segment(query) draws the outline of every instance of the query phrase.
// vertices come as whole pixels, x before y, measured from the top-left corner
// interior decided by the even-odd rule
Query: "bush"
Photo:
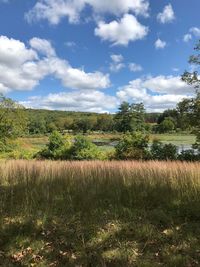
[[[148,147],[149,138],[146,134],[145,136],[143,135],[139,132],[135,132],[133,133],[129,133],[125,134],[121,140],[119,142],[116,147],[116,158],[119,159],[123,160],[136,159],[147,159],[149,158],[149,154]]]
[[[50,135],[49,140],[49,142],[46,147],[45,149],[44,149],[36,155],[37,158],[41,158],[59,160],[67,160],[71,159],[76,160],[86,160],[105,159],[105,158],[104,154],[100,151],[98,150],[97,146],[92,143],[91,141],[86,138],[82,136],[77,136],[74,141],[74,143],[66,136],[62,136],[59,132],[55,131]]]
[[[71,150],[72,146],[71,140],[67,137],[66,136],[62,136],[59,132],[55,131],[50,135],[49,140],[49,142],[46,147],[46,148],[39,152],[36,156],[37,158],[54,159],[58,160],[59,159],[70,159]]]
[[[75,141],[71,150],[71,158],[77,160],[88,160],[103,159],[103,153],[98,149],[96,145],[92,143],[89,139],[83,136],[77,136],[75,139]]]
[[[166,118],[159,124],[159,128],[158,128],[160,133],[165,133],[173,131],[175,128],[175,124],[172,118],[168,117]]]
[[[178,155],[177,154],[177,147],[175,145],[171,144],[163,144],[158,140],[154,140],[152,145],[151,148],[151,155],[152,159],[161,160],[176,160]]]
[[[183,150],[179,156],[178,157],[179,160],[184,161],[199,161],[200,159],[200,153],[194,153],[196,152],[192,149],[188,149],[190,150]]]

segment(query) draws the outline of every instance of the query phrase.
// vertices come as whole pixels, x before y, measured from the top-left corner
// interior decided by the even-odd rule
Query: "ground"
[[[0,266],[7,267],[23,266],[52,267],[122,267],[196,267],[200,266],[200,185],[199,181],[200,164],[196,163],[164,162],[75,162],[3,161],[0,165],[1,178],[0,193]]]

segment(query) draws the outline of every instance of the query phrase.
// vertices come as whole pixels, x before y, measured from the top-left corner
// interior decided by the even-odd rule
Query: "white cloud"
[[[171,22],[175,19],[175,15],[171,4],[169,4],[165,6],[162,12],[157,15],[157,18],[159,22],[164,24],[167,23]]]
[[[118,15],[126,13],[130,11],[135,13],[135,15],[139,15],[148,16],[149,4],[148,0],[114,0],[110,1],[94,0],[86,0],[85,2],[91,5],[96,13],[108,13],[116,15]]]
[[[193,36],[197,38],[200,38],[200,28],[196,27],[193,27],[189,29],[189,33],[185,34],[183,37],[183,41],[186,42],[190,42],[188,41],[192,40]]]
[[[66,17],[68,18],[70,23],[77,23],[79,20],[79,14],[83,9],[86,3],[82,0],[73,0],[69,1],[63,0],[39,0],[35,5],[29,12],[25,14],[25,18],[26,18],[28,22],[38,21],[42,19],[46,19],[49,23],[54,25],[58,24],[61,20],[62,18]]]
[[[192,35],[190,34],[185,34],[183,38],[184,43],[185,42],[189,42],[192,38]]]
[[[130,63],[129,66],[130,71],[134,72],[138,72],[143,70],[142,66],[138,64],[134,63]]]
[[[185,98],[194,94],[195,90],[191,87],[181,81],[180,77],[176,76],[158,76],[156,77],[147,77],[142,79],[138,79],[130,81],[128,85],[121,87],[117,93],[117,97],[122,101],[143,102],[148,111],[162,111],[169,108],[173,108],[178,102]]]
[[[50,59],[48,64],[51,66],[51,73],[55,75],[54,76],[62,81],[63,86],[74,89],[86,89],[84,90],[91,89],[91,90],[98,89],[102,89],[107,88],[110,84],[109,75],[105,75],[100,72],[86,73],[84,70],[71,67],[67,61],[56,58],[52,58],[54,59]]]
[[[138,40],[142,39],[147,35],[148,31],[148,27],[144,26],[138,22],[138,21],[135,16],[129,14],[125,14],[121,20],[115,20],[109,23],[106,23],[102,21],[98,23],[98,27],[95,30],[95,35],[100,37],[101,39],[105,41],[109,41],[114,45],[122,45],[126,46],[130,43],[129,42]]]
[[[155,48],[158,49],[164,49],[166,46],[166,42],[161,40],[161,39],[158,38],[155,43]]]
[[[121,69],[125,67],[125,64],[123,62],[124,59],[122,55],[112,54],[111,56],[112,62],[110,64],[110,71],[115,72],[117,72],[121,70]]]
[[[63,17],[67,17],[70,23],[76,23],[79,21],[81,13],[88,4],[92,9],[95,14],[100,14],[109,13],[118,16],[125,13],[132,12],[136,15],[148,16],[149,4],[148,0],[114,0],[110,1],[96,0],[38,0],[34,7],[25,15],[26,19],[30,22],[39,20],[44,19],[48,20],[49,23],[55,25],[59,23]]]
[[[48,41],[44,39],[36,38],[37,37],[33,38],[29,41],[30,46],[37,51],[46,56],[54,56],[56,55],[55,51],[50,42],[51,41]]]
[[[31,48],[27,48],[24,43],[23,43],[18,40],[10,39],[4,36],[0,36],[0,92],[6,93],[10,90],[30,90],[37,86],[42,79],[49,75],[58,79],[62,82],[63,86],[68,88],[75,89],[95,90],[107,88],[110,84],[109,76],[97,71],[95,72],[87,73],[82,69],[73,68],[68,62],[57,57],[55,51],[51,45],[47,40],[36,38],[31,39],[29,43],[30,43]],[[40,58],[40,54],[45,55]]]
[[[191,27],[193,28],[190,28],[189,32],[190,30],[190,34],[191,33],[196,37],[200,37],[200,28],[196,27]]]
[[[41,96],[30,97],[28,101],[20,102],[25,106],[31,108],[38,108],[54,110],[58,110],[79,111],[96,112],[100,113],[107,112],[110,110],[115,109],[117,105],[117,101],[116,97],[111,96],[99,91],[89,91],[85,91],[73,92],[62,92],[55,94],[50,94],[46,96],[41,97]]]

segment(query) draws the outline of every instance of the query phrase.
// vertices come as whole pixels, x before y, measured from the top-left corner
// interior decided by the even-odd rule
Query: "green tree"
[[[114,129],[114,125],[113,116],[109,114],[99,114],[97,118],[97,122],[96,129],[102,131],[112,131]]]
[[[191,56],[189,60],[189,63],[196,66],[196,70],[192,72],[185,71],[183,75],[182,76],[182,80],[186,82],[187,84],[192,85],[196,88],[196,98],[192,99],[191,108],[191,114],[192,114],[190,123],[191,123],[192,126],[195,126],[197,138],[195,146],[200,150],[200,89],[200,84],[199,73],[198,73],[200,66],[200,52],[199,54],[200,48],[200,39],[196,47],[195,48],[196,54]]]
[[[176,109],[178,114],[177,125],[181,130],[188,130],[186,129],[190,128],[191,124],[190,122],[192,118],[192,104],[193,100],[191,99],[183,99],[182,101],[178,103]]]
[[[11,138],[15,138],[21,135],[26,131],[27,127],[27,119],[24,111],[24,107],[9,98],[4,97],[1,93],[0,95],[0,141],[2,142],[6,142],[6,140]]]
[[[128,102],[124,102],[120,105],[119,110],[119,112],[115,115],[114,120],[115,120],[116,130],[120,132],[124,132],[124,133],[128,131],[132,132],[133,131],[142,131],[145,127],[145,111],[144,106],[142,103],[136,104],[129,104]]]
[[[160,123],[159,128],[159,132],[162,133],[167,133],[173,131],[175,129],[175,125],[173,119],[169,117],[167,117]]]

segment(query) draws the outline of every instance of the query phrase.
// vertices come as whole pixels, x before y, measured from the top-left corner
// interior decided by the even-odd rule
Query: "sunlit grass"
[[[181,266],[200,266],[200,227],[200,163],[162,162],[97,162],[77,162],[25,161],[1,161],[0,166],[0,256],[0,266]]]

